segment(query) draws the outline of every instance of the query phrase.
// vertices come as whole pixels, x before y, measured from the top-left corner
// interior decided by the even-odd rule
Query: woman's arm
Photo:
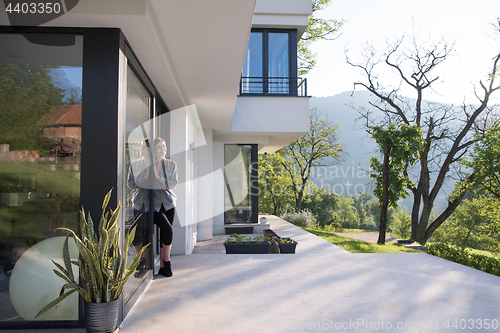
[[[162,176],[159,181],[165,184],[166,188],[170,190],[174,190],[178,185],[178,177],[177,166],[175,162],[171,160],[165,160],[163,164],[164,170],[164,174],[162,171]]]

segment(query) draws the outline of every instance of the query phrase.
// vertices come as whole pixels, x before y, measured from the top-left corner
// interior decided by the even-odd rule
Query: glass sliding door
[[[43,306],[58,297],[62,280],[53,273],[54,266],[51,260],[62,263],[61,251],[65,233],[57,229],[63,227],[77,231],[79,218],[82,114],[82,77],[83,37],[78,35],[50,34],[22,34],[0,33],[0,327],[19,325],[42,326],[47,322],[77,323],[79,317],[78,294],[74,294],[34,322],[34,317]],[[74,260],[77,256],[76,247],[72,247],[71,255]]]
[[[128,258],[129,264],[143,246],[152,242],[149,215],[149,189],[141,183],[140,179],[146,177],[152,164],[150,158],[150,142],[152,142],[153,122],[151,121],[152,95],[143,84],[132,68],[128,65],[126,79],[127,84],[126,103],[126,124],[125,128],[126,146],[125,162],[127,175],[127,183],[125,187],[125,228],[127,233],[134,227],[136,228],[134,241],[129,249],[123,249],[128,251]],[[125,286],[123,295],[125,304],[152,270],[153,264],[150,250],[152,246],[143,252],[140,265]]]
[[[256,181],[257,177],[257,149],[256,145],[225,144],[224,149],[224,162],[225,200],[225,218],[224,220],[226,224],[237,223],[246,223],[257,222],[257,207],[255,190],[258,189]]]

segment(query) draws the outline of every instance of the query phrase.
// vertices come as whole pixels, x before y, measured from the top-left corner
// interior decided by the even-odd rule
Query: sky
[[[455,41],[455,52],[439,69],[440,82],[435,87],[435,92],[428,96],[431,100],[448,103],[459,103],[474,100],[474,84],[478,87],[479,80],[485,80],[492,67],[492,59],[500,49],[500,35],[496,35],[492,26],[500,15],[500,0],[421,0],[417,1],[401,0],[351,0],[347,1],[333,0],[330,6],[321,12],[319,16],[328,19],[342,19],[346,21],[340,31],[340,35],[336,40],[318,41],[311,45],[311,50],[317,54],[317,65],[307,75],[308,94],[317,97],[332,96],[345,91],[352,91],[354,81],[362,79],[361,72],[346,63],[345,50],[349,50],[349,57],[361,60],[361,53],[368,42],[378,50],[385,50],[387,39],[392,40],[406,33],[411,34],[412,30],[418,31],[418,36],[435,40],[443,36],[446,40]],[[408,91],[405,95],[412,97]]]

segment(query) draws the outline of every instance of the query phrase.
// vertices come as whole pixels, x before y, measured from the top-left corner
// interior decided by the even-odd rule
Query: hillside
[[[326,186],[330,192],[334,192],[340,195],[346,194],[350,196],[356,193],[365,191],[370,193],[373,189],[373,184],[370,179],[368,173],[370,157],[375,155],[377,146],[374,140],[371,138],[362,125],[361,121],[355,121],[358,116],[356,111],[348,106],[354,102],[358,105],[367,105],[370,95],[368,92],[356,92],[352,97],[350,92],[343,93],[329,97],[312,97],[310,101],[310,108],[314,107],[327,119],[333,124],[339,126],[337,131],[340,144],[345,147],[345,155],[340,164],[314,170],[314,175],[313,180],[318,187]]]
[[[310,102],[310,108],[315,108],[334,125],[339,125],[337,132],[340,144],[345,147],[345,155],[343,160],[337,165],[316,169],[311,180],[320,188],[326,186],[329,192],[334,192],[341,196],[345,194],[351,196],[363,191],[372,193],[374,185],[368,174],[370,157],[378,154],[376,143],[366,131],[358,114],[350,105],[369,107],[370,93],[366,91],[356,91],[351,97],[351,92],[345,92],[329,97],[311,97]],[[453,188],[453,181],[449,180],[444,187],[445,191],[441,191],[435,206],[441,212],[447,204],[447,192]],[[402,204],[410,209],[412,201],[411,197]]]

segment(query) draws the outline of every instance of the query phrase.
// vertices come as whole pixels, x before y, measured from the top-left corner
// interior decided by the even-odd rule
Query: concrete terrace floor
[[[192,255],[172,256],[174,276],[170,278],[156,277],[115,333],[193,333],[197,332],[210,333],[266,332],[281,333],[310,332],[500,332],[500,277],[495,276],[423,253],[353,254],[274,216],[268,216],[268,221],[279,236],[291,237],[299,242],[296,254],[228,255],[224,253],[222,242],[227,236],[216,236],[214,241],[200,242]],[[85,332],[85,329],[40,329],[36,330],[7,330],[4,332]]]
[[[423,253],[379,254],[352,254],[326,241],[276,217],[268,216],[268,222],[277,235],[291,237],[299,242],[296,254],[238,255],[227,255],[220,251],[200,251],[198,246],[195,254],[172,257],[174,276],[170,278],[159,277],[154,280],[119,328],[119,333],[208,332],[284,332],[445,332],[456,331],[469,332],[500,331],[500,277],[495,276]]]

